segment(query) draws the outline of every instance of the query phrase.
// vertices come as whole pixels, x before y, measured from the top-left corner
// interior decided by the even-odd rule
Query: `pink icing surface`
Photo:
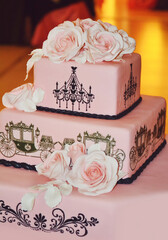
[[[164,123],[160,133],[162,134],[158,135],[159,132],[157,124],[157,120],[160,112],[165,109],[165,100],[159,97],[143,96],[142,103],[131,112],[124,117],[116,121],[114,120],[103,120],[77,117],[59,114],[41,112],[37,111],[33,113],[27,113],[15,110],[5,109],[0,112],[0,132],[5,133],[5,125],[12,121],[14,125],[22,121],[26,125],[30,126],[30,124],[34,124],[34,134],[37,127],[40,131],[38,139],[34,135],[33,138],[34,152],[30,153],[26,153],[17,149],[12,157],[7,157],[1,154],[0,153],[0,158],[4,158],[10,161],[25,162],[29,164],[37,164],[41,162],[41,155],[43,152],[40,144],[43,137],[42,135],[52,137],[54,147],[50,150],[61,149],[60,143],[63,143],[67,138],[71,140],[77,141],[77,137],[80,133],[82,142],[84,139],[84,132],[88,131],[88,134],[99,133],[105,138],[109,135],[116,141],[114,148],[110,148],[110,154],[114,154],[115,157],[120,156],[124,156],[121,165],[122,170],[126,173],[126,177],[130,177],[142,165],[164,140]],[[138,150],[135,144],[135,137],[139,131],[144,129],[144,125],[148,132],[139,139],[137,144],[142,147]],[[102,151],[107,147],[106,142],[101,143]],[[87,147],[93,143],[93,140],[91,141],[86,140],[86,145]],[[25,138],[31,139],[29,134],[26,132],[22,132],[25,134]],[[15,137],[21,138],[20,131],[17,131]],[[145,144],[144,146],[139,143],[145,137]],[[131,154],[133,155],[132,160],[130,160],[130,152],[132,148]],[[16,145],[21,144],[19,140]],[[28,145],[23,145],[29,148],[29,143]],[[1,153],[3,148],[4,144],[1,148]],[[119,151],[121,154],[118,155]]]
[[[139,179],[130,185],[117,185],[112,193],[101,195],[103,196],[91,197],[83,196],[75,191],[70,196],[64,197],[63,201],[58,207],[62,209],[65,213],[66,218],[79,215],[77,213],[83,213],[88,220],[91,217],[96,217],[100,222],[94,227],[87,227],[88,235],[81,239],[92,240],[100,240],[104,239],[109,240],[121,240],[125,239],[134,240],[142,240],[147,239],[151,240],[166,239],[167,235],[167,220],[168,210],[167,206],[168,198],[168,177],[167,173],[168,169],[168,145],[163,150],[143,173]],[[4,167],[0,166],[0,199],[4,200],[5,204],[9,205],[15,210],[17,205],[20,201],[23,194],[27,192],[29,187],[38,183],[43,183],[47,180],[33,172]],[[14,223],[0,223],[1,238],[9,240],[14,237],[19,240],[24,239],[49,240],[53,239],[66,240],[76,240],[80,238],[75,235],[72,235],[65,231],[64,235],[58,232],[54,233],[45,233],[41,231],[34,231],[23,226],[18,226],[16,222]],[[29,212],[31,222],[33,223],[33,217],[37,214],[42,213],[46,218],[49,224],[52,217],[51,212],[53,210],[46,206],[44,202],[43,193],[37,199],[35,206],[33,211]]]
[[[43,101],[40,106],[52,108],[57,109],[72,110],[71,101],[68,102],[68,108],[66,108],[65,101],[61,103],[61,107],[57,104],[52,91],[56,88],[56,82],[58,82],[58,88],[61,88],[64,84],[69,78],[72,72],[71,66],[77,67],[76,74],[80,83],[82,83],[86,91],[89,92],[89,87],[92,86],[92,93],[96,96],[92,103],[91,101],[91,106],[86,112],[86,105],[81,103],[80,110],[78,109],[78,105],[79,104],[75,103],[74,111],[96,114],[115,115],[125,110],[132,105],[135,101],[139,99],[140,95],[140,80],[141,62],[141,58],[139,54],[133,53],[134,54],[125,55],[122,61],[118,62],[105,62],[94,64],[80,64],[72,61],[56,64],[50,61],[46,57],[35,63],[34,76],[34,81],[35,87],[39,87],[45,90],[45,96]],[[134,96],[133,96],[127,100],[125,105],[124,99],[125,83],[128,87],[128,81],[130,78],[130,73],[131,69],[130,64],[132,64],[133,75],[137,82],[137,88]]]

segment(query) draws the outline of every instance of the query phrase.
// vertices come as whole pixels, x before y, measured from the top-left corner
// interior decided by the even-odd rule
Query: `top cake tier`
[[[105,119],[118,119],[125,115],[138,105],[141,101],[140,90],[141,58],[139,54],[134,53],[135,47],[135,40],[129,36],[125,31],[116,29],[117,27],[99,20],[95,21],[88,19],[82,20],[78,19],[73,22],[66,21],[54,28],[50,31],[47,38],[44,42],[42,48],[32,51],[32,56],[27,63],[27,72],[26,79],[30,70],[34,65],[34,87],[29,83],[22,86],[3,96],[3,103],[6,107],[15,108],[29,112],[37,110],[60,113],[64,113],[72,115]]]
[[[37,109],[47,111],[64,113],[74,115],[102,118],[115,119],[119,118],[131,111],[140,101],[140,83],[141,61],[140,55],[134,53],[136,43],[134,39],[128,36],[126,32],[117,28],[116,26],[100,21],[102,20],[95,21],[88,19],[82,20],[78,19],[72,22],[66,21],[51,30],[43,44],[42,49],[37,49],[32,52],[32,56],[27,64],[27,74],[34,65],[34,84],[36,88],[44,89],[45,95],[43,100]]]
[[[87,63],[83,64],[72,61],[60,63],[54,63],[44,56],[42,59],[35,63],[34,74],[34,81],[35,87],[42,88],[45,93],[44,99],[40,104],[40,110],[45,110],[57,112],[63,112],[69,114],[102,118],[111,118],[113,119],[121,117],[138,104],[140,100],[140,82],[141,62],[141,58],[139,54],[133,53],[131,54],[123,55],[123,60],[118,62],[103,62],[94,64],[92,63]]]

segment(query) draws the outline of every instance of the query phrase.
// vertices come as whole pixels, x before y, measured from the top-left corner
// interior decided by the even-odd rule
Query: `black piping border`
[[[118,184],[130,184],[137,179],[137,178],[149,164],[149,163],[153,161],[153,160],[160,152],[165,146],[166,144],[166,140],[164,140],[161,144],[152,154],[142,165],[131,177],[123,179],[120,179],[118,182]]]
[[[111,115],[95,114],[87,113],[74,111],[58,109],[51,108],[39,106],[37,106],[37,110],[42,111],[56,113],[71,115],[75,116],[84,117],[100,119],[115,120],[119,119],[126,115],[130,112],[136,107],[139,105],[142,100],[142,97],[140,97],[137,101],[132,104],[129,108],[120,113],[116,115]]]

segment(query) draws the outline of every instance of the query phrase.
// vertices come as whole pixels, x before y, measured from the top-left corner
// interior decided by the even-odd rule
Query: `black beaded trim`
[[[0,159],[0,165],[2,165],[8,167],[12,167],[20,169],[30,170],[32,171],[36,171],[35,165],[31,165],[23,162],[21,163],[13,161],[8,161],[4,159]]]
[[[136,102],[127,109],[120,113],[116,115],[111,115],[95,114],[87,113],[74,111],[66,110],[57,109],[45,107],[39,106],[37,106],[37,110],[42,111],[56,113],[71,115],[83,117],[93,118],[100,119],[114,120],[119,119],[126,115],[130,112],[137,106],[139,105],[142,100],[142,97],[140,97]]]
[[[140,175],[147,166],[160,152],[164,147],[166,145],[166,141],[165,139],[162,143],[145,162],[130,178],[120,179],[118,182],[118,184],[130,184],[137,179],[138,175],[139,177]],[[27,170],[36,171],[35,165],[31,165],[24,163],[20,163],[13,161],[8,161],[4,159],[0,159],[0,165],[3,165],[8,167],[21,168]]]
[[[137,179],[137,178],[149,164],[160,152],[165,146],[166,145],[166,141],[165,139],[162,143],[153,153],[143,164],[130,178],[122,179],[121,178],[118,182],[118,184],[130,184]]]

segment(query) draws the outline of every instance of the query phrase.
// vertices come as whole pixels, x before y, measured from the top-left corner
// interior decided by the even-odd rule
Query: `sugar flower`
[[[43,100],[44,96],[44,92],[43,90],[39,88],[35,89],[33,85],[34,84],[28,83],[14,89],[10,92],[4,94],[2,100],[4,106],[8,108],[14,108],[27,112],[32,112],[36,111],[36,106]]]

